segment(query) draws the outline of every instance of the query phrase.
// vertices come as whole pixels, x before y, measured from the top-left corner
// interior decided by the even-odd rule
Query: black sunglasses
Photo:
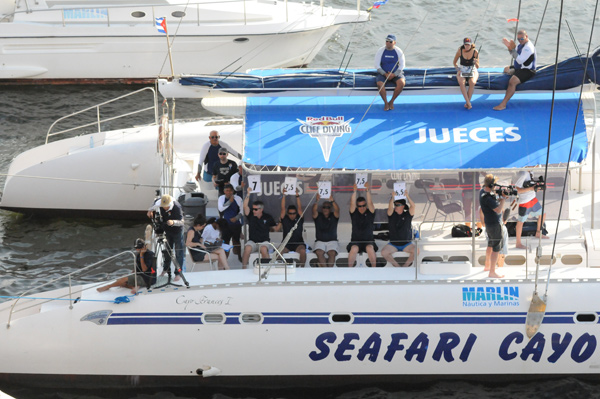
[[[220,138],[220,136],[209,136],[210,139],[216,139]]]
[[[258,211],[261,209],[259,208],[252,208],[252,211]]]
[[[362,208],[368,206],[365,204],[361,204],[363,205],[357,205],[357,207]]]

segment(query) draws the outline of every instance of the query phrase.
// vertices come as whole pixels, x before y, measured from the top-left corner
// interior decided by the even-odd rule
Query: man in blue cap
[[[403,74],[403,70],[405,66],[405,60],[404,55],[400,48],[396,47],[396,36],[390,33],[386,38],[385,46],[381,47],[377,52],[375,56],[375,67],[378,73],[376,80],[379,92],[384,102],[384,110],[386,111],[394,109],[394,101],[402,91],[405,85],[405,79]],[[385,89],[385,84],[389,82],[394,83],[395,87],[391,100],[387,102],[387,95]]]

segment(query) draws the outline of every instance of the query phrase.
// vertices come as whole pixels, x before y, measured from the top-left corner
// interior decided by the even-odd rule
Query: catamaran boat
[[[248,387],[308,387],[406,381],[443,377],[516,380],[563,375],[600,376],[600,361],[600,229],[593,217],[596,207],[595,130],[598,125],[593,92],[517,92],[504,112],[491,110],[504,94],[475,95],[472,110],[465,110],[460,94],[399,96],[395,111],[374,110],[368,96],[308,97],[259,97],[246,99],[242,138],[245,179],[258,182],[265,210],[278,218],[284,179],[295,176],[305,220],[304,237],[310,248],[314,239],[311,209],[321,182],[329,182],[341,212],[338,236],[341,246],[334,267],[315,267],[315,256],[310,251],[305,265],[300,265],[297,254],[289,253],[291,260],[277,260],[284,237],[273,232],[273,257],[264,263],[253,260],[245,270],[230,257],[231,270],[214,270],[210,262],[199,264],[186,260],[185,284],[143,288],[134,296],[125,288],[96,291],[107,282],[94,280],[92,270],[133,254],[125,252],[103,262],[19,293],[0,305],[0,359],[0,388],[10,393],[13,386],[125,388],[192,386]],[[509,239],[505,266],[497,270],[504,278],[490,278],[483,265],[487,245],[485,237],[456,238],[451,235],[452,223],[476,222],[476,200],[483,174],[494,173],[504,185],[525,168],[545,177],[544,208],[550,239],[522,237],[526,249],[516,249],[514,237]],[[394,268],[379,258],[375,268],[360,254],[356,267],[349,267],[345,246],[350,238],[349,200],[355,180],[365,174],[372,190],[376,211],[376,231],[386,232],[387,208],[396,183],[403,180],[417,208],[413,223],[418,254],[412,266]],[[176,181],[189,181],[194,171],[167,167],[170,176],[161,191],[170,193]],[[95,150],[108,143],[95,138],[93,147],[84,135],[78,149],[89,163]],[[157,156],[170,165],[178,154],[160,151]],[[160,256],[164,244],[147,234],[148,241]],[[377,234],[376,244],[382,249],[387,239]],[[404,265],[407,253],[393,254]]]
[[[78,2],[74,1],[53,1],[1,0],[0,5],[0,50],[2,57],[0,68],[0,80],[89,82],[113,80],[136,81],[151,81],[160,75],[167,76],[175,73],[214,73],[225,70],[244,71],[250,68],[303,66],[310,63],[322,47],[341,25],[366,22],[371,17],[368,12],[357,10],[344,10],[320,4],[254,0],[181,3],[170,0],[160,0],[147,2],[107,1]],[[167,22],[159,26],[170,35],[157,31],[156,18],[164,18]]]

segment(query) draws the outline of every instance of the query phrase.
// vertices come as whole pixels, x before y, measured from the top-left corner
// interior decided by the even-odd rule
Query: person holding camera
[[[537,227],[535,237],[539,238],[540,236],[542,227],[546,218],[546,214],[542,214],[542,208],[536,197],[537,190],[540,186],[535,183],[532,173],[529,171],[521,171],[517,176],[515,184],[519,197],[519,204],[516,228],[516,248],[526,249],[526,246],[521,243],[521,239],[524,222],[530,217],[537,217]],[[542,234],[542,238],[546,239],[549,237]]]
[[[488,239],[488,245],[486,251],[486,267],[484,271],[489,271],[489,278],[503,278],[504,276],[496,274],[496,266],[498,258],[502,245],[502,236],[501,217],[507,193],[502,192],[500,198],[494,189],[495,187],[497,178],[492,173],[485,176],[482,190],[479,193],[480,206],[484,216],[484,221],[486,228],[486,232]],[[487,267],[489,264],[489,270]]]
[[[178,267],[175,268],[175,277],[174,281],[178,281],[181,279],[180,272],[183,268],[185,256],[183,227],[184,225],[184,218],[181,205],[169,195],[165,194],[148,210],[148,217],[152,219],[158,216],[160,225],[164,232],[168,250],[164,258],[163,269],[163,273],[171,273],[170,269],[172,253],[174,250]]]

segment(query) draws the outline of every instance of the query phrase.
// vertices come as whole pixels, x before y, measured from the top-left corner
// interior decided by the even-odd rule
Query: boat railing
[[[102,130],[102,124],[127,117],[151,111],[154,110],[154,123],[158,124],[159,119],[158,114],[158,100],[156,90],[152,87],[146,87],[135,91],[112,99],[78,111],[60,118],[53,123],[48,130],[45,142],[47,145],[50,138],[56,136],[94,126],[99,134]],[[116,116],[101,118],[101,108],[127,98],[138,95],[148,91],[152,93],[153,101],[153,106],[142,108],[116,115]],[[54,131],[55,127],[60,123],[83,114],[94,109],[96,117],[94,121],[82,124],[72,127],[56,131]]]
[[[36,307],[46,303],[58,300],[69,300],[69,308],[72,309],[74,304],[79,298],[73,298],[73,296],[82,292],[84,290],[73,291],[73,277],[77,276],[96,268],[101,265],[103,266],[107,263],[121,257],[124,255],[131,255],[133,258],[133,274],[137,279],[135,260],[135,253],[131,251],[125,251],[112,256],[63,276],[58,277],[30,289],[24,292],[17,297],[12,304],[8,317],[7,328],[10,328],[10,324],[14,313],[27,310],[32,307]],[[29,298],[28,295],[32,293],[40,292],[43,287],[57,283],[58,282],[68,280],[68,292],[59,296],[51,298],[37,298],[39,297]],[[17,310],[16,307],[21,299],[31,299],[34,303],[28,306],[25,305]]]
[[[148,4],[131,5],[133,4],[117,5],[113,4],[106,6],[71,7],[59,9],[55,8],[47,9],[32,8],[26,0],[17,4],[19,9],[23,3],[25,10],[17,10],[13,13],[5,15],[0,22],[8,20],[19,14],[44,13],[62,13],[60,22],[64,28],[69,24],[80,24],[84,23],[105,25],[109,27],[117,23],[121,24],[125,23],[129,24],[133,21],[143,24],[145,23],[154,27],[156,17],[171,16],[170,22],[175,25],[180,22],[199,26],[204,23],[214,24],[210,21],[202,20],[203,13],[200,7],[213,4],[240,3],[240,11],[244,16],[238,20],[246,26],[249,22],[249,16],[252,8],[248,6],[249,0],[232,0],[189,3],[169,3],[164,5]],[[130,17],[124,21],[121,14],[118,18],[109,11],[123,10],[124,9],[140,9],[126,14]],[[319,0],[320,16],[326,16],[326,10],[332,6],[325,6],[324,0]],[[285,8],[285,21],[289,22],[290,14],[288,4],[288,0],[284,0]],[[357,12],[360,13],[360,0],[357,0]],[[297,3],[306,5],[305,2],[293,1]],[[37,21],[46,24],[47,20]],[[313,6],[312,1],[308,5]],[[147,12],[150,7],[151,12]],[[195,8],[195,12],[191,11]]]

